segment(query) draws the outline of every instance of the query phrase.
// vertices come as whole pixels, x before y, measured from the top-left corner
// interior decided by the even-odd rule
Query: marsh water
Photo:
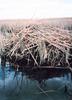
[[[29,76],[28,73],[26,76],[25,72],[23,73],[21,72],[15,73],[14,69],[11,68],[9,64],[10,63],[6,63],[6,65],[4,69],[1,65],[0,63],[0,100],[72,100],[72,96],[70,95],[68,95],[68,94],[65,87],[67,86],[67,88],[71,95],[72,90],[72,86],[71,73],[68,72],[68,73],[63,74],[55,76],[48,77],[48,75],[45,80],[44,78],[39,80],[38,78],[32,78],[32,76],[35,76],[33,74]],[[39,73],[37,76],[39,75],[40,77]]]

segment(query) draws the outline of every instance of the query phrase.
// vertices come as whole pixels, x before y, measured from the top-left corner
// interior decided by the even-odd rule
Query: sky
[[[48,18],[52,18],[67,17],[72,17],[72,0],[0,0],[0,19],[39,19]]]

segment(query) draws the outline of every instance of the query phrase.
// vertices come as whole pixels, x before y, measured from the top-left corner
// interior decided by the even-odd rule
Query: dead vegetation
[[[1,56],[5,51],[6,56],[9,57],[10,60],[13,60],[14,63],[19,63],[21,60],[25,62],[27,61],[26,65],[30,65],[30,62],[33,61],[33,65],[35,66],[39,66],[45,64],[48,66],[56,67],[57,66],[62,66],[64,67],[71,66],[72,54],[71,52],[72,48],[72,34],[70,34],[68,30],[65,30],[61,28],[57,27],[53,25],[33,24],[29,24],[31,25],[22,26],[18,27],[20,26],[10,26],[7,28],[11,30],[8,31],[8,30],[5,31],[4,29],[4,33],[12,33],[10,34],[5,36],[4,34],[0,34],[0,48]],[[2,30],[1,33],[3,32]]]

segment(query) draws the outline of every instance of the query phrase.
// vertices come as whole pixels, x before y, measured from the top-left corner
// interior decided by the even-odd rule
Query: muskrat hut
[[[68,68],[72,71],[72,39],[72,34],[68,32],[70,31],[64,29],[64,28],[57,27],[53,25],[39,24],[30,24],[28,25],[24,25],[20,26],[16,25],[12,26],[8,25],[3,25],[1,26],[0,43],[0,53],[2,61],[2,63],[6,62],[7,61],[15,65],[15,69],[23,68],[21,69],[23,69],[27,67],[32,69],[33,68],[41,68],[45,66],[47,66],[47,68],[49,68],[54,67],[52,68],[59,67]]]

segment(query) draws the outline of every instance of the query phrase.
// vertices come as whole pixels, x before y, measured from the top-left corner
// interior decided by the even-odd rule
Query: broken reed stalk
[[[49,95],[45,92],[47,91],[44,91],[38,84],[37,86],[41,92],[47,96]]]
[[[66,67],[64,66],[69,66],[71,62],[69,62],[70,56],[72,60],[72,54],[70,53],[70,49],[72,49],[72,34],[70,34],[68,30],[65,30],[52,25],[53,26],[49,25],[44,25],[38,24],[40,25],[34,24],[35,25],[31,24],[33,25],[24,26],[21,28],[16,29],[16,27],[12,30],[10,35],[6,37],[4,35],[0,34],[1,38],[0,39],[0,46],[3,52],[5,52],[8,57],[11,58],[14,56],[16,57],[16,60],[14,61],[18,61],[17,60],[25,58],[28,59],[29,54],[32,58],[35,64],[36,65],[38,66],[46,62],[47,65],[48,63],[48,66],[61,66]],[[37,53],[38,51],[38,56],[37,58],[37,54],[34,53]],[[38,57],[39,59],[40,57],[40,61],[38,61]],[[31,61],[31,58],[30,59]]]

